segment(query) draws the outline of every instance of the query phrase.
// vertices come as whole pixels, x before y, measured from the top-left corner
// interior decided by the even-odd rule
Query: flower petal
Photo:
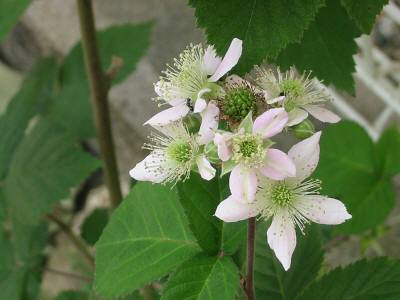
[[[339,116],[329,110],[319,106],[315,105],[304,105],[303,108],[308,111],[311,115],[322,122],[331,123],[336,123],[340,121],[341,119]]]
[[[293,222],[290,218],[288,210],[282,210],[277,213],[273,218],[271,225],[267,232],[267,240],[269,245],[274,252],[276,256],[286,271],[290,268],[292,255],[296,246],[296,235],[295,228]]]
[[[288,120],[288,115],[286,111],[282,108],[275,108],[267,111],[255,119],[253,126],[253,133],[261,133],[264,138],[268,138],[273,136],[281,132],[285,126]]]
[[[229,132],[228,132],[221,133],[216,133],[214,137],[214,143],[217,147],[218,151],[218,156],[223,162],[227,161],[231,158],[232,154],[232,151],[228,145],[228,142],[230,138],[231,138],[233,134]]]
[[[153,168],[149,168],[148,165],[155,166],[161,162],[161,157],[152,153],[151,153],[143,160],[137,164],[134,168],[129,171],[129,175],[133,178],[139,181],[148,181],[156,183],[160,183],[165,179],[167,175],[162,173],[163,172],[158,172]],[[159,171],[158,167],[157,170]]]
[[[294,205],[299,212],[312,221],[320,224],[335,225],[340,224],[344,222],[352,217],[347,211],[345,205],[340,201],[336,199],[325,197],[327,196],[312,195],[307,196],[303,196],[299,198]]]
[[[222,59],[218,56],[217,55],[213,45],[209,45],[206,50],[204,54],[203,61],[203,67],[204,73],[205,71],[207,75],[212,75],[216,70],[221,63]]]
[[[212,141],[213,139],[218,126],[219,109],[213,101],[210,101],[205,110],[202,113],[202,121],[200,126],[199,133],[198,141],[201,145],[206,144]]]
[[[223,59],[218,67],[215,72],[209,79],[210,82],[215,82],[218,80],[229,71],[237,64],[242,53],[242,42],[240,39],[234,38],[231,43]]]
[[[206,100],[202,97],[204,94],[211,91],[209,88],[205,88],[201,90],[198,93],[196,101],[195,100],[194,112],[197,113],[201,112],[206,108],[207,104]]]
[[[255,216],[258,212],[252,205],[238,201],[231,195],[226,199],[221,202],[218,206],[214,215],[225,222],[235,222],[247,219]]]
[[[296,169],[295,165],[292,161],[287,154],[277,149],[268,149],[266,157],[265,165],[259,168],[259,171],[265,176],[275,180],[282,180],[288,177],[294,177],[296,174]]]
[[[208,180],[210,180],[215,177],[216,171],[212,166],[208,160],[206,159],[205,155],[200,155],[196,160],[197,166],[200,174],[203,179]]]
[[[230,191],[235,198],[239,201],[250,203],[254,201],[257,188],[257,177],[255,171],[246,169],[238,165],[232,171],[230,175],[229,182]]]
[[[296,177],[295,181],[300,182],[309,177],[315,169],[318,163],[319,159],[319,154],[320,150],[319,143],[321,132],[319,131],[308,138],[296,144],[289,150],[288,154],[296,166]]]
[[[288,121],[286,125],[288,127],[296,125],[300,123],[308,117],[308,113],[307,112],[303,110],[298,108],[295,108],[289,112],[288,115]]]
[[[182,118],[189,113],[189,106],[188,108],[185,104],[181,104],[183,105],[174,106],[168,109],[162,111],[154,116],[144,123],[144,125],[159,126],[165,125],[178,120]]]

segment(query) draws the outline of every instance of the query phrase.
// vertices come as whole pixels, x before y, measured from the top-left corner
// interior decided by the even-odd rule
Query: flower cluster
[[[154,87],[157,94],[156,100],[170,106],[145,122],[159,132],[150,136],[150,143],[143,146],[152,152],[129,172],[132,177],[137,180],[174,184],[187,179],[192,171],[198,172],[204,180],[210,180],[215,176],[217,167],[222,167],[221,176],[229,173],[229,184],[231,195],[220,203],[216,209],[215,216],[226,222],[234,222],[258,216],[261,219],[273,219],[267,233],[267,241],[286,271],[290,267],[292,254],[296,244],[296,225],[303,232],[304,226],[311,221],[322,224],[340,224],[351,217],[341,201],[320,195],[321,182],[310,177],[318,163],[320,131],[315,133],[312,123],[307,119],[309,114],[320,121],[334,123],[341,119],[336,115],[322,106],[330,99],[324,92],[315,87],[309,73],[300,75],[293,68],[285,72],[275,69],[256,66],[247,78],[227,74],[239,61],[242,51],[242,41],[234,38],[223,59],[217,55],[213,46],[191,45],[166,69]],[[303,140],[293,146],[287,154],[276,148],[272,138],[282,132],[293,132]]]

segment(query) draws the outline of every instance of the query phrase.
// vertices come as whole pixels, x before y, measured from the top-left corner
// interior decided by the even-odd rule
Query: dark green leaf
[[[88,244],[93,245],[96,243],[100,236],[108,221],[108,210],[106,209],[96,209],[86,218],[82,226],[81,230],[81,234],[83,238]]]
[[[0,3],[0,41],[2,41],[11,30],[17,22],[31,1],[27,0],[1,0]]]
[[[153,280],[155,280],[169,272],[191,257],[200,252],[200,248],[190,230],[176,191],[164,186],[141,182],[136,184],[128,196],[113,214],[100,239],[96,245],[96,266],[95,287],[98,293],[108,298],[123,296]]]
[[[79,291],[65,291],[61,293],[53,300],[86,300],[90,297],[85,292]]]
[[[295,299],[302,300],[342,300],[346,299],[363,300],[373,300],[377,299],[388,300],[395,300],[400,299],[400,261],[391,261],[385,258],[378,258],[370,261],[363,260],[345,268],[338,268],[324,276],[319,280],[308,287],[301,296]]]
[[[238,65],[237,70],[241,73],[247,72],[256,64],[260,64],[265,57],[274,58],[287,44],[300,41],[304,31],[315,17],[318,10],[323,4],[325,0],[305,0],[301,1],[297,0],[278,1],[270,0],[254,0],[250,1],[234,0],[219,1],[209,0],[189,0],[189,4],[196,9],[195,13],[198,26],[205,29],[207,37],[209,43],[215,45],[218,53],[223,56],[233,38],[239,38],[243,40],[243,53]]]
[[[291,44],[279,54],[277,62],[283,69],[287,69],[294,64],[299,71],[312,71],[313,75],[324,81],[325,84],[333,84],[338,88],[353,93],[354,91],[354,81],[351,74],[355,71],[355,64],[352,56],[357,52],[357,46],[354,39],[360,35],[360,31],[349,18],[345,10],[337,0],[327,0],[327,7],[321,8],[315,20],[304,33],[303,40],[299,43]]]
[[[234,300],[237,291],[240,286],[239,277],[239,271],[230,257],[211,257],[203,255],[199,255],[191,259],[182,265],[171,277],[162,295],[162,300],[192,299],[213,300]]]
[[[259,223],[257,231],[255,254],[255,287],[257,299],[265,299],[284,300],[295,299],[296,295],[310,283],[317,275],[321,267],[323,259],[322,243],[317,226],[310,226],[306,231],[304,236],[297,234],[298,241],[292,260],[292,264],[289,270],[285,271],[269,247],[266,240],[266,235],[267,227],[265,223]]]
[[[341,0],[342,5],[345,7],[350,17],[354,20],[358,27],[363,33],[368,34],[370,33],[375,22],[377,16],[381,11],[384,5],[388,4],[388,0]]]
[[[400,133],[399,129],[395,128],[390,128],[385,131],[380,138],[377,144],[378,167],[380,171],[385,176],[391,177],[400,173]]]

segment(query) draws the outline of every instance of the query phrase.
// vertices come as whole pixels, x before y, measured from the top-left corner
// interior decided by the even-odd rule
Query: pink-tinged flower
[[[293,68],[283,73],[278,68],[275,72],[270,69],[255,67],[256,73],[255,83],[262,89],[269,105],[282,105],[289,114],[289,118],[287,126],[293,126],[298,124],[307,118],[309,114],[322,122],[333,123],[340,121],[340,117],[329,110],[323,107],[324,103],[331,100],[326,93],[320,89],[316,88],[312,81],[309,77],[310,73],[298,76]]]
[[[200,144],[196,135],[191,135],[184,126],[180,120],[161,127],[155,127],[161,134],[152,133],[151,138],[152,144],[145,144],[143,148],[151,150],[151,153],[142,161],[137,164],[129,173],[132,178],[141,181],[148,181],[156,183],[175,183],[181,180],[186,180],[189,176],[192,169],[197,170],[203,179],[209,180],[214,177],[216,171],[211,165],[201,150]]]
[[[320,181],[309,178],[317,166],[319,158],[319,141],[321,132],[317,132],[312,136],[293,146],[288,153],[290,157],[295,163],[297,171],[296,177],[277,181],[270,180],[265,177],[260,180],[255,196],[255,200],[251,202],[238,198],[233,194],[219,204],[215,213],[217,217],[226,222],[235,222],[259,215],[263,219],[272,218],[272,222],[267,232],[267,242],[286,271],[290,268],[291,260],[296,244],[296,237],[295,224],[303,231],[305,225],[311,221],[316,223],[333,225],[340,224],[351,218],[344,205],[341,201],[320,195]]]
[[[242,41],[234,37],[223,59],[217,55],[213,46],[208,46],[206,50],[200,45],[191,45],[180,54],[179,58],[174,60],[174,64],[164,71],[160,79],[155,85],[155,90],[158,96],[157,99],[162,100],[173,106],[157,114],[145,123],[154,126],[161,126],[180,119],[185,116],[191,111],[195,113],[200,113],[206,110],[208,105],[206,100],[215,98],[224,91],[216,82],[236,65],[242,53]]]
[[[234,134],[229,132],[215,133],[214,142],[217,146],[219,158],[223,161],[223,174],[231,170],[229,184],[232,195],[237,199],[243,199],[244,202],[252,202],[255,196],[259,177],[266,176],[275,180],[281,180],[287,177],[295,176],[296,171],[295,166],[291,159],[284,152],[269,147],[272,143],[267,139],[282,131],[285,126],[288,117],[283,108],[279,108],[266,111],[252,122],[251,112],[243,121],[239,127],[238,132]]]

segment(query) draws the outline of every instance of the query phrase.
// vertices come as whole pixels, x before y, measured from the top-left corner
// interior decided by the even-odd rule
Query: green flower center
[[[239,152],[245,157],[251,157],[257,150],[257,143],[255,139],[251,139],[253,140],[245,140],[240,143],[239,148],[240,148]]]
[[[292,203],[293,198],[293,194],[292,190],[288,188],[285,184],[281,183],[280,183],[273,187],[272,194],[272,199],[273,203],[281,207],[289,206],[288,205]]]
[[[192,147],[190,143],[184,142],[175,142],[168,146],[167,151],[167,155],[172,159],[180,163],[185,163],[191,160],[192,156]]]
[[[295,108],[296,105],[295,100],[303,96],[305,92],[304,86],[302,82],[298,80],[294,79],[285,79],[287,80],[283,80],[280,84],[281,95],[287,96],[286,97],[284,104],[284,106],[286,111],[290,111]]]
[[[249,88],[245,87],[235,87],[227,92],[227,93],[223,99],[222,104],[223,113],[237,121],[240,121],[245,118],[250,111],[256,112],[256,98],[253,92]]]
[[[233,160],[237,163],[242,163],[249,167],[255,167],[260,166],[264,162],[265,156],[265,151],[262,137],[259,135],[246,134],[242,134],[233,138]]]

